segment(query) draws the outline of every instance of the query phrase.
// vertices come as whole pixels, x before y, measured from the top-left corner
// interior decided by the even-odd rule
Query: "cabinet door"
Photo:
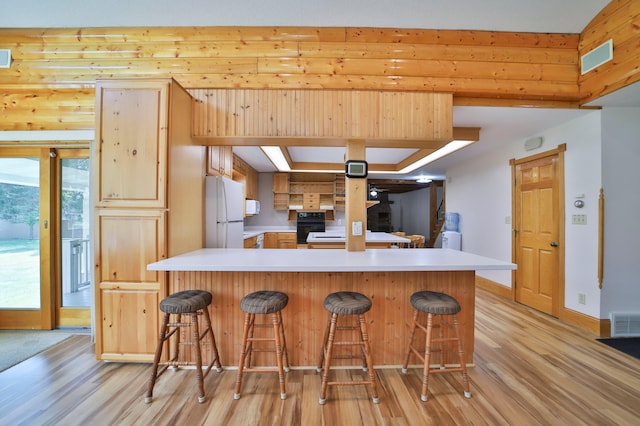
[[[247,175],[246,184],[246,197],[250,199],[259,200],[258,179],[258,174],[254,169],[250,169]]]
[[[150,361],[155,350],[157,334],[159,330],[159,301],[166,296],[166,272],[148,271],[145,266],[166,257],[165,229],[166,215],[164,211],[147,210],[97,209],[96,214],[95,239],[96,320],[96,354],[100,359],[113,360]]]
[[[97,116],[95,166],[96,175],[100,177],[97,187],[97,206],[128,207],[166,207],[166,171],[168,111],[168,97],[169,81],[99,81],[96,88],[97,100],[96,112]]]
[[[250,237],[252,238],[248,238],[244,239],[244,248],[248,248],[253,249],[257,248],[257,237]]]
[[[263,242],[264,248],[278,248],[278,234],[274,232],[268,232],[264,234],[264,240]]]
[[[278,233],[278,239],[277,248],[286,249],[293,249],[297,248],[297,233]]]
[[[102,315],[100,319],[102,331],[96,344],[101,346],[101,352],[97,354],[101,360],[148,362],[152,363],[160,325],[159,316],[159,305],[160,299],[158,291],[154,289],[131,288],[110,285],[101,285],[100,291]],[[121,320],[126,317],[126,324]]]
[[[273,193],[289,193],[289,177],[288,173],[273,173]]]
[[[232,147],[228,146],[209,146],[208,149],[209,153],[208,160],[207,174],[224,176],[232,178],[233,174],[233,158]]]

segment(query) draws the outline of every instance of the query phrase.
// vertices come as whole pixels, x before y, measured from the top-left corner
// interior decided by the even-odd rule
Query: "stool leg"
[[[326,325],[324,334],[322,342],[322,348],[316,370],[319,374],[322,370],[322,369],[324,362],[326,349],[329,336],[329,333],[331,325],[331,315],[330,315]]]
[[[328,384],[329,374],[330,367],[333,348],[333,344],[335,336],[335,332],[337,324],[338,314],[332,313],[330,319],[328,338],[326,344],[326,354],[324,354],[324,369],[322,378],[321,395],[319,400],[319,404],[323,405],[326,401],[326,393]]]
[[[278,370],[278,375],[281,395],[281,399],[284,400],[287,398],[284,372],[283,357],[282,327],[282,324],[279,317],[278,313],[272,313],[271,317],[274,329],[274,333],[276,354],[276,358]]]
[[[202,337],[206,337],[207,333],[210,336],[212,348],[212,355],[213,359],[207,370],[207,374],[215,364],[216,372],[221,372],[222,368],[220,360],[216,342],[212,327],[211,321],[208,309],[204,307],[203,313],[207,330]]]
[[[236,400],[240,398],[240,392],[242,384],[243,372],[248,350],[249,350],[248,345],[249,345],[248,340],[250,329],[250,325],[253,321],[254,314],[245,313],[243,336],[238,370],[236,382],[236,386],[234,396]]]
[[[369,339],[367,331],[365,318],[363,314],[360,314],[358,317],[360,325],[360,330],[361,336],[363,343],[363,350],[365,357],[369,378],[370,383],[372,388],[372,400],[376,405],[379,401],[377,390],[376,379],[371,355]]]
[[[171,360],[174,361],[179,361],[181,342],[181,336],[180,327],[176,327],[175,339],[173,340],[173,344],[174,348]],[[177,313],[176,318],[176,322],[181,324],[182,320],[182,315]],[[178,370],[180,366],[175,365],[171,367],[174,370]]]
[[[427,317],[427,326],[425,348],[422,389],[421,398],[423,402],[427,402],[427,394],[429,375],[430,366],[431,350],[431,344],[433,321],[433,314],[429,313]]]
[[[195,354],[196,360],[196,376],[198,387],[199,394],[198,395],[198,402],[202,404],[205,400],[203,377],[202,364],[202,357],[200,341],[199,324],[198,325],[197,313],[192,313],[194,314],[189,314],[191,318],[192,338],[194,345]]]
[[[290,370],[290,365],[289,365],[287,349],[286,340],[284,330],[284,323],[282,317],[282,311],[278,311],[277,313],[280,326],[283,356],[283,367],[285,372],[289,372]]]
[[[466,399],[471,397],[469,386],[469,381],[467,372],[466,363],[462,344],[459,333],[459,325],[457,315],[453,315],[453,320],[454,330],[457,338],[458,350],[462,372],[464,396]]]
[[[165,340],[166,333],[168,328],[169,314],[165,313],[163,317],[162,323],[158,339],[158,343],[155,354],[153,363],[151,376],[149,380],[147,393],[146,394],[144,400],[145,403],[151,403],[152,401],[153,389],[158,376],[157,374],[159,362],[161,357],[162,352]]]
[[[414,312],[412,324],[412,329],[409,337],[409,341],[407,351],[402,369],[402,373],[405,374],[407,373],[407,370],[413,343],[414,338],[417,327],[417,324],[419,312],[416,308]]]

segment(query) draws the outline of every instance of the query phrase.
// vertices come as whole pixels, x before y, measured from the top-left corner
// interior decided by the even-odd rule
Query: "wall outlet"
[[[360,221],[356,221],[352,222],[352,235],[357,236],[363,235],[362,234],[362,222]]]
[[[586,295],[583,293],[579,293],[578,296],[578,303],[584,305],[586,304]]]
[[[587,223],[587,215],[585,214],[573,214],[572,217],[572,224],[586,225]]]

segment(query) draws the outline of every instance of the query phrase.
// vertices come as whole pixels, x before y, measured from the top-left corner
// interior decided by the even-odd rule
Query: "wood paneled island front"
[[[408,337],[408,324],[413,312],[409,299],[413,291],[428,290],[445,292],[458,300],[463,310],[459,315],[468,364],[473,362],[474,338],[475,270],[516,269],[511,263],[448,249],[370,249],[355,252],[342,249],[329,249],[316,251],[272,249],[253,250],[237,249],[201,249],[148,265],[148,270],[169,271],[169,293],[190,289],[204,289],[214,294],[210,310],[218,347],[223,365],[237,366],[244,317],[239,307],[240,299],[248,293],[259,290],[277,290],[289,294],[289,304],[283,311],[289,359],[293,367],[316,367],[328,314],[323,307],[323,300],[329,293],[337,291],[358,291],[370,298],[374,304],[367,314],[374,364],[378,366],[398,366],[402,364]],[[210,353],[207,346],[205,357],[210,360]]]

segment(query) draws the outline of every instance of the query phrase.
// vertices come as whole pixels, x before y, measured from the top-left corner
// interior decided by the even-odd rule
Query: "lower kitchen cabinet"
[[[264,248],[280,248],[293,249],[297,248],[297,241],[296,243],[297,235],[295,232],[269,232],[264,234]]]
[[[253,236],[255,237],[245,238],[244,241],[244,248],[250,248],[254,249],[257,248],[257,236]]]

